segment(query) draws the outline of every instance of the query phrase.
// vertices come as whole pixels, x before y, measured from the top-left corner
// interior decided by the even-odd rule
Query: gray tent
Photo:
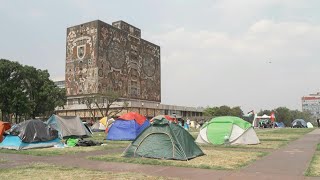
[[[91,130],[84,124],[82,123],[81,119],[77,116],[71,116],[69,117],[65,116],[63,117],[55,115],[53,115],[48,119],[47,124],[49,125],[57,130],[58,130],[60,139],[61,138],[76,137],[82,138],[91,136],[92,134]]]
[[[10,129],[10,135],[19,136],[19,138],[23,141],[21,142],[29,143],[40,142],[49,141],[58,138],[58,131],[49,127],[49,126],[40,120],[36,120],[32,119],[33,120],[28,120],[14,126]]]
[[[292,123],[292,127],[295,128],[307,128],[307,122],[306,124],[305,120],[301,119],[295,119]]]

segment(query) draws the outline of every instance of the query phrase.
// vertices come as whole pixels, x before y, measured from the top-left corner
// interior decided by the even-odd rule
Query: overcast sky
[[[301,96],[320,91],[320,0],[314,0],[158,0],[137,0],[133,1],[115,0],[88,1],[82,0],[57,1],[11,0],[0,0],[0,58],[17,61],[25,65],[31,65],[41,69],[48,69],[54,80],[64,79],[66,32],[67,27],[98,19],[110,24],[114,21],[123,20],[141,29],[143,38],[161,46],[162,86],[162,103],[168,104],[194,106],[219,106],[223,105],[234,106],[240,106],[244,111],[276,108],[280,106],[301,110]]]

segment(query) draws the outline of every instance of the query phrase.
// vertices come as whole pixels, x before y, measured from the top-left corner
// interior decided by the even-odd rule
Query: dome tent
[[[233,145],[238,144],[256,144],[260,143],[259,139],[256,134],[251,124],[245,121],[240,118],[231,116],[223,116],[214,118],[207,123],[203,125],[197,138],[195,142],[209,144],[209,143],[214,144],[225,144],[225,143]]]
[[[307,128],[314,128],[313,124],[311,122],[307,122]]]
[[[8,149],[13,149],[17,150],[24,149],[36,148],[51,147],[55,145],[60,143],[60,139],[58,138],[58,134],[57,130],[54,129],[43,122],[39,120],[28,120],[14,126],[10,129],[10,135],[7,135],[0,145],[0,150],[1,148]]]
[[[174,123],[172,123],[162,116],[157,116],[151,120],[152,124],[141,133],[126,149],[123,154],[124,157],[143,157],[160,159],[164,159],[185,160],[191,159],[204,154],[194,141],[194,138],[182,127]]]
[[[92,136],[92,132],[91,131],[82,121],[79,116],[64,116],[52,115],[47,121],[46,123],[55,129],[58,130],[59,134],[59,137],[62,139],[66,139],[70,137],[76,137],[83,138]]]
[[[292,122],[291,126],[292,124],[292,128],[307,128],[307,124],[305,120],[301,119],[296,119]]]
[[[107,138],[105,139],[110,140],[134,140],[145,128],[149,126],[149,122],[146,118],[146,117],[135,112],[130,112],[121,116],[113,122],[108,131]]]

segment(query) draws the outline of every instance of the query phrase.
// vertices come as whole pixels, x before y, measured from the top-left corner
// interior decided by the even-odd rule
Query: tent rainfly
[[[251,124],[245,121],[240,118],[231,116],[223,116],[214,118],[207,123],[203,125],[197,138],[196,142],[200,143],[209,144],[229,144],[233,145],[240,144],[256,144],[260,143],[259,139],[256,134]]]
[[[86,137],[90,137],[92,134],[91,130],[84,124],[82,123],[81,119],[77,116],[69,116],[71,117],[64,116],[64,117],[56,115],[52,115],[47,121],[47,124],[54,128],[54,129],[58,130],[60,139],[61,138],[65,138],[64,139],[71,137],[79,137],[81,138]]]
[[[200,156],[204,154],[194,141],[194,138],[183,128],[175,123],[172,123],[164,118],[160,116],[161,120],[156,117],[152,119],[152,124],[141,133],[127,148],[124,152],[122,156],[129,157],[143,157],[159,159],[187,160]]]
[[[28,120],[26,121],[21,123],[14,126],[10,129],[10,135],[7,135],[0,145],[0,150],[1,148],[6,149],[13,149],[17,150],[35,148],[51,147],[55,145],[60,143],[60,139],[58,138],[58,134],[57,130],[53,129],[43,122],[39,120]]]
[[[108,131],[107,138],[107,140],[134,140],[145,128],[149,126],[149,122],[146,118],[146,117],[137,113],[133,112],[128,113],[121,116],[113,122]]]

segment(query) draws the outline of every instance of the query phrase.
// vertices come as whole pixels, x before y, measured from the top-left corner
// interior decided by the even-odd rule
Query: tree
[[[50,76],[47,70],[42,70],[29,66],[24,66],[24,77],[25,75],[24,83],[28,97],[30,101],[31,107],[30,115],[33,119],[37,116],[47,116],[53,113],[55,109],[55,107],[59,106],[63,106],[66,102],[65,91],[64,89],[59,89],[54,83],[54,82],[49,79]]]
[[[18,63],[3,59],[0,59],[0,107],[2,114],[4,120],[11,120],[12,115],[15,115],[17,121],[22,116],[35,118],[37,116],[47,116],[52,113],[57,106],[62,106],[66,102],[65,91],[64,89],[59,89],[49,78],[50,76],[47,70],[42,70],[29,66],[23,66]]]
[[[84,98],[83,97],[83,101],[86,105],[89,110],[91,115],[95,120],[95,114],[93,113],[94,109],[98,109],[98,110],[102,116],[107,117],[113,117],[128,107],[128,103],[125,101],[121,100],[121,95],[119,92],[115,91],[110,91],[103,93],[92,96],[88,96]],[[116,106],[113,108],[111,107]]]
[[[290,126],[292,121],[292,116],[290,111],[291,110],[285,107],[279,107],[275,109],[275,113],[276,121],[281,122],[283,122],[286,126]]]
[[[238,106],[231,108],[229,106],[223,105],[225,106],[215,107],[211,107],[207,106],[204,110],[203,114],[206,116],[210,117],[210,118],[218,116],[234,116],[241,117],[243,116],[243,112],[239,106]]]
[[[12,62],[8,60],[2,59],[0,59],[0,108],[2,112],[2,119],[6,121],[7,121],[11,120],[12,114],[14,110],[18,108],[16,105],[21,104],[21,100],[16,98],[14,98],[20,96],[24,93],[22,88],[20,86],[22,78],[21,74],[22,68],[20,64],[16,62]]]
[[[261,116],[265,115],[263,114],[270,115],[272,111],[270,110],[260,110],[260,112],[256,115]]]
[[[243,112],[240,107],[241,106],[235,106],[237,107],[233,107],[231,110],[231,115],[233,116],[240,117],[240,119],[243,115]]]

